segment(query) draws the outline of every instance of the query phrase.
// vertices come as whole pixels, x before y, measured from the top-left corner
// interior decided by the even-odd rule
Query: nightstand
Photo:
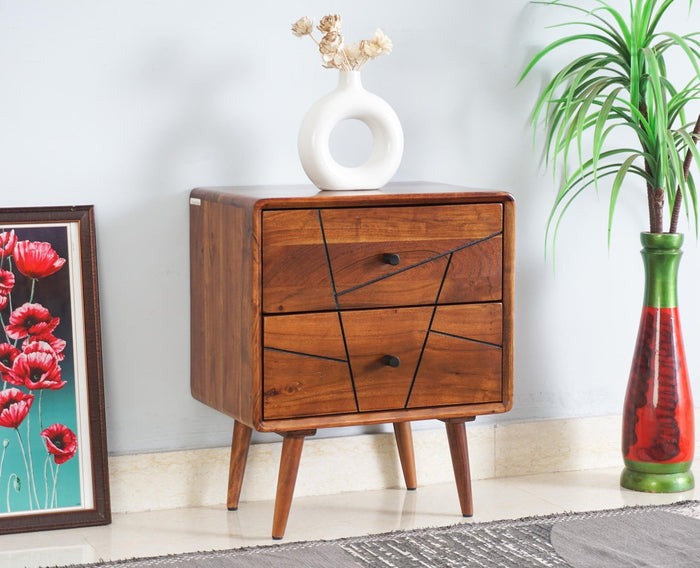
[[[234,418],[227,507],[237,509],[252,429],[284,436],[272,532],[273,539],[284,536],[304,439],[320,428],[392,423],[407,488],[417,487],[410,421],[432,419],[445,421],[462,515],[473,514],[465,422],[477,416],[508,411],[512,403],[512,364],[514,261],[514,203],[510,194],[429,183],[395,183],[378,191],[324,192],[310,186],[235,187],[194,189],[190,197],[191,315],[191,388],[194,398]]]

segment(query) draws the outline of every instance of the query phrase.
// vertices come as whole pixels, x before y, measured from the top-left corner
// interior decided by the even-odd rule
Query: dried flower
[[[333,54],[338,51],[342,44],[342,36],[335,32],[329,32],[325,35],[324,35],[319,44],[319,51],[323,54]]]
[[[344,46],[343,50],[348,60],[353,61],[357,61],[362,57],[362,53],[360,47],[361,43],[349,44],[351,45]]]
[[[292,25],[292,32],[295,36],[300,37],[307,35],[316,43],[319,49],[324,67],[347,71],[358,70],[369,60],[391,52],[393,45],[389,37],[381,30],[377,29],[373,37],[353,44],[345,45],[340,27],[341,19],[339,15],[326,15],[319,22],[317,29],[324,34],[320,40],[316,40],[313,35],[313,21],[305,16],[301,18]]]
[[[325,34],[331,32],[340,32],[340,21],[341,19],[339,15],[325,15],[320,21],[317,29]]]
[[[297,21],[292,25],[292,32],[295,36],[300,37],[311,34],[313,30],[313,23],[308,17],[304,16]]]
[[[363,41],[361,45],[361,49],[364,54],[373,59],[381,55],[390,53],[392,49],[393,45],[390,39],[379,29],[377,29],[373,38],[367,41]]]

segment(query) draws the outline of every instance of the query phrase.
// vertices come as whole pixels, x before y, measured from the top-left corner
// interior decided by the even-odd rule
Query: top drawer
[[[394,306],[496,301],[502,298],[502,247],[503,213],[501,203],[484,204],[287,210],[264,210],[262,222],[263,308],[264,313],[281,313]]]

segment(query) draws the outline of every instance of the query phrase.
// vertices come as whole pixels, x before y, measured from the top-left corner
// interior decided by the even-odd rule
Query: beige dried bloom
[[[313,23],[308,17],[304,16],[297,21],[292,25],[292,32],[295,36],[300,37],[311,34],[313,30]]]
[[[379,54],[379,48],[372,41],[367,40],[362,42],[361,47],[362,52],[367,58],[371,59],[376,58]]]
[[[318,25],[318,30],[325,34],[331,32],[340,32],[340,23],[341,19],[339,15],[325,15],[320,21]]]
[[[377,29],[373,38],[362,42],[362,50],[364,54],[373,59],[381,55],[390,53],[393,47],[391,40],[379,29]]]
[[[323,54],[334,54],[341,47],[342,43],[342,36],[335,32],[330,32],[325,34],[319,43],[319,51]]]
[[[343,50],[345,57],[351,68],[355,68],[360,65],[367,59],[364,57],[360,48],[361,43],[355,43],[343,47]]]
[[[345,45],[340,27],[340,15],[325,15],[316,28],[324,34],[320,40],[316,40],[313,35],[313,22],[307,17],[302,17],[292,25],[292,33],[298,37],[308,35],[318,46],[324,67],[348,71],[361,69],[366,62],[381,55],[390,53],[393,47],[391,41],[379,28],[371,39],[352,44]]]

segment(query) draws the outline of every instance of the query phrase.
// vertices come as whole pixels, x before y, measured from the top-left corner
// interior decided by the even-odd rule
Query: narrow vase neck
[[[361,75],[360,71],[348,71],[340,70],[339,75],[338,88],[362,88]]]
[[[659,308],[668,308],[677,307],[677,278],[679,265],[682,254],[681,248],[683,241],[683,234],[642,233],[641,238],[643,248],[641,252],[645,269],[645,306]]]

